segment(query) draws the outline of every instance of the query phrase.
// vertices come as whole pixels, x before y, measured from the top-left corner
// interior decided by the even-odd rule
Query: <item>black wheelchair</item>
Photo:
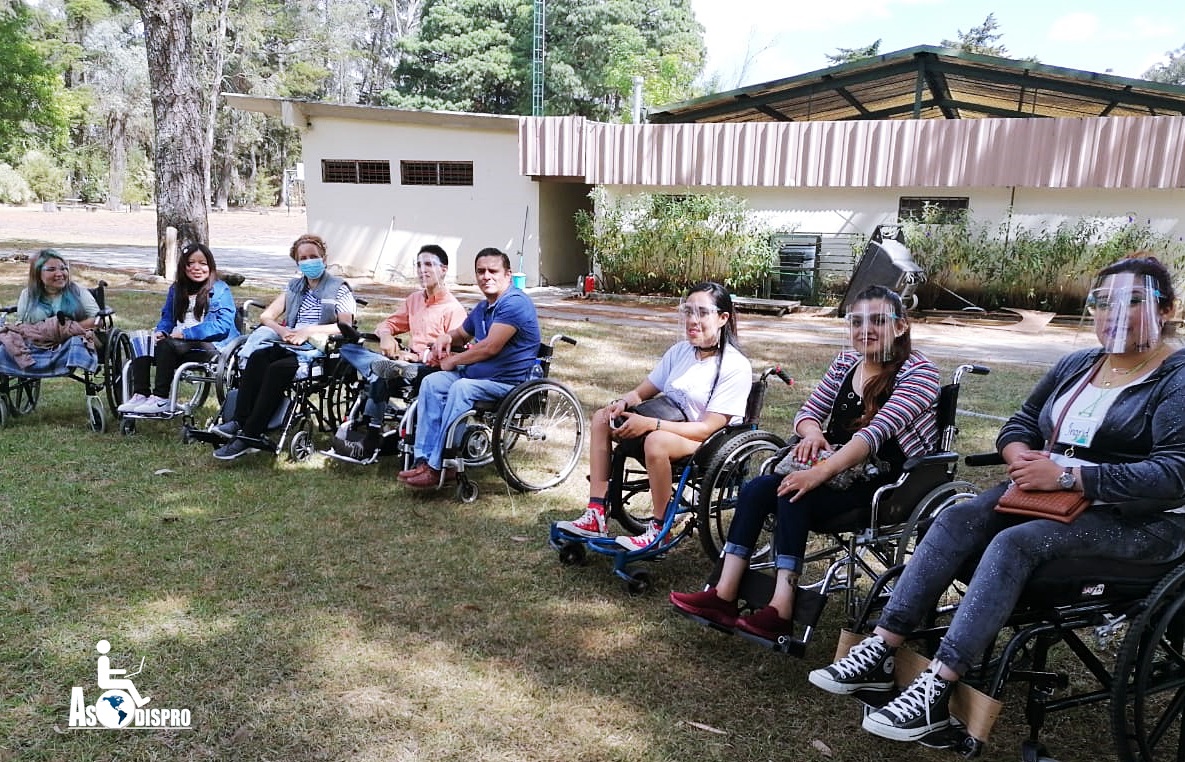
[[[580,461],[588,424],[581,403],[567,386],[549,376],[557,343],[576,345],[576,340],[559,333],[540,345],[531,378],[514,387],[500,400],[481,403],[446,426],[440,488],[444,486],[445,471],[454,469],[457,480],[455,496],[465,504],[476,500],[480,491],[466,471],[493,463],[501,477],[517,492],[538,492],[564,482]],[[417,382],[407,378],[406,383],[392,383],[383,423],[382,444],[370,459],[359,460],[329,449],[322,454],[341,461],[370,465],[383,456],[397,455],[403,468],[409,468],[414,460],[414,441],[419,409]],[[358,377],[350,394],[346,426],[359,426],[370,384]],[[377,340],[375,334],[362,334],[364,340]]]
[[[340,357],[340,347],[346,339],[339,334],[329,336],[323,353],[309,362],[301,362],[296,376],[270,418],[265,433],[252,443],[257,449],[278,454],[284,452],[292,462],[305,462],[317,451],[316,434],[332,432],[349,411],[352,393],[358,381],[358,373]],[[227,441],[213,427],[228,420],[235,406],[241,374],[247,360],[241,354],[248,337],[245,333],[227,347],[211,362],[179,367],[174,384],[185,383],[214,389],[220,402],[218,411],[203,428],[194,427],[191,414],[182,427],[182,441],[187,442],[202,442],[219,446]],[[251,309],[263,308],[267,305],[248,300],[240,310],[247,315]],[[365,300],[355,299],[359,305],[366,305]]]
[[[105,292],[107,283],[101,280],[97,287],[89,289],[99,307],[94,330],[95,348],[98,355],[98,366],[94,372],[72,367],[68,373],[56,375],[48,378],[69,378],[82,384],[85,390],[85,406],[88,426],[94,432],[106,431],[109,416],[124,401],[122,375],[125,363],[132,353],[131,342],[125,333],[114,326],[114,310],[106,305]],[[10,417],[18,417],[32,413],[38,404],[43,377],[0,374],[0,428],[6,426]],[[16,312],[16,306],[0,307],[0,325],[9,314]]]
[[[579,537],[562,531],[554,521],[550,527],[549,545],[558,552],[559,560],[566,565],[582,564],[588,551],[613,557],[613,572],[624,581],[628,592],[637,596],[651,589],[653,581],[650,571],[633,567],[635,563],[660,558],[697,530],[705,552],[712,558],[718,557],[721,532],[725,534],[740,488],[784,443],[778,435],[758,429],[770,376],[775,376],[789,386],[794,382],[779,365],[765,370],[752,382],[744,419],[740,424],[726,426],[706,439],[691,456],[672,463],[673,492],[664,514],[663,528],[650,545],[639,550],[628,550],[617,545],[613,537],[597,538]],[[609,485],[606,497],[607,517],[616,520],[628,533],[639,534],[647,527],[651,514],[647,472],[630,448],[616,447],[611,455]]]
[[[736,634],[773,650],[802,657],[831,595],[842,592],[848,620],[853,621],[871,594],[861,579],[877,579],[887,569],[904,562],[929,522],[948,506],[978,494],[976,485],[957,478],[959,456],[953,449],[958,432],[956,416],[960,388],[964,374],[985,375],[990,369],[980,365],[962,364],[953,371],[950,382],[941,388],[935,414],[939,436],[936,451],[906,460],[901,477],[875,491],[870,507],[834,514],[825,523],[810,528],[820,541],[808,547],[805,566],[824,561],[828,565],[820,578],[812,583],[801,583],[796,590],[793,618],[796,626],[795,636],[783,635],[773,642],[737,629]],[[758,542],[738,592],[742,610],[757,611],[769,602],[774,588],[773,519],[771,514]],[[775,463],[790,451],[787,447],[766,460],[759,473],[769,473]],[[728,533],[723,525],[714,539],[717,558]],[[719,629],[717,624],[676,608],[679,613],[704,625]],[[718,580],[720,563],[707,582],[711,586]]]
[[[1117,561],[1086,558],[1057,560],[1041,565],[1028,582],[1019,601],[994,644],[962,681],[978,701],[952,702],[953,725],[920,740],[928,746],[949,748],[970,759],[981,754],[1007,685],[1026,685],[1024,714],[1029,730],[1020,750],[1023,762],[1054,762],[1039,737],[1049,714],[1109,701],[1110,735],[1118,759],[1126,761],[1185,760],[1185,547],[1174,558],[1165,562]],[[867,631],[904,566],[894,566],[875,581],[864,606],[852,624],[855,632]],[[921,654],[932,654],[959,602],[936,607],[932,624],[908,636]],[[886,703],[893,695],[862,692],[855,697],[872,706]],[[997,454],[967,457],[967,465],[990,465],[1002,462]],[[957,576],[965,584],[974,568],[967,568]]]

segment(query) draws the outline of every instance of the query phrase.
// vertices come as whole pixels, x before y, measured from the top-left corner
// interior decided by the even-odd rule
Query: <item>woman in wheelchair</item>
[[[100,308],[90,291],[71,282],[69,265],[58,252],[52,249],[43,249],[30,262],[27,285],[20,294],[16,311],[18,324],[0,332],[0,372],[8,375],[46,377],[66,375],[75,367],[89,372],[96,370],[99,363],[92,332]]]
[[[174,404],[169,398],[174,373],[185,362],[206,362],[217,354],[220,344],[239,336],[239,331],[235,324],[236,306],[229,286],[219,278],[214,256],[208,247],[200,243],[191,243],[180,252],[176,270],[176,280],[167,293],[159,321],[154,329],[155,346],[153,354],[135,357],[131,366],[133,396],[118,407],[118,412],[145,415],[166,415],[174,413]],[[151,368],[156,365],[155,382],[150,385]]]
[[[686,339],[672,346],[643,382],[593,415],[590,460],[590,498],[584,514],[575,520],[557,522],[557,529],[577,536],[606,537],[606,499],[613,441],[637,448],[637,456],[645,462],[653,511],[648,527],[641,535],[616,537],[618,544],[632,551],[650,546],[662,530],[664,513],[673,491],[671,462],[692,455],[703,441],[726,425],[743,419],[752,378],[751,362],[742,354],[737,341],[736,320],[731,297],[722,284],[707,281],[691,287],[679,308]],[[658,410],[648,414],[633,409],[660,395],[679,414],[662,417]]]
[[[308,234],[299,237],[291,246],[290,253],[301,274],[289,282],[285,290],[262,313],[259,325],[244,346],[248,359],[242,374],[231,418],[213,429],[217,434],[231,440],[213,453],[220,460],[231,460],[259,450],[270,419],[296,376],[300,364],[321,355],[328,337],[338,333],[337,323],[353,324],[357,306],[351,289],[345,280],[326,273],[326,245],[319,236]]]
[[[993,510],[1008,486],[1004,483],[942,511],[913,553],[882,612],[874,632],[831,666],[810,672],[810,683],[838,695],[893,687],[893,653],[928,617],[943,590],[974,564],[974,572],[931,664],[896,699],[864,718],[862,728],[885,738],[911,742],[950,725],[948,702],[954,685],[987,651],[1012,612],[1035,568],[1050,560],[1076,558],[1160,561],[1171,559],[1185,533],[1182,515],[1166,512],[1183,504],[1185,483],[1185,351],[1175,351],[1163,343],[1164,327],[1174,305],[1174,291],[1166,268],[1143,252],[1103,268],[1087,300],[1101,348],[1076,351],[1061,359],[1038,384],[1018,411],[1004,424],[995,442],[1015,486],[1028,491],[1083,493],[1091,505],[1071,522],[1026,518]]]
[[[794,419],[794,433],[800,438],[773,473],[755,478],[742,488],[723,552],[720,578],[716,585],[700,592],[669,594],[674,607],[729,629],[737,629],[771,640],[792,632],[795,588],[803,562],[809,529],[817,517],[868,506],[876,489],[899,478],[905,459],[932,451],[936,441],[935,408],[940,386],[939,370],[924,355],[912,349],[909,323],[899,294],[879,285],[860,291],[847,315],[853,349],[839,353]],[[737,595],[755,543],[770,513],[776,516],[775,550],[776,586],[769,605],[744,617],[738,617]]]

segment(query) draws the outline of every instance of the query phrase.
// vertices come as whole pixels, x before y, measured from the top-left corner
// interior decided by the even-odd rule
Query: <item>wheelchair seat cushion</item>
[[[1146,595],[1166,574],[1185,560],[1185,552],[1167,561],[1117,560],[1084,557],[1052,560],[1038,567],[1023,591],[1018,606],[1039,607],[1058,606],[1103,599],[1129,599]]]

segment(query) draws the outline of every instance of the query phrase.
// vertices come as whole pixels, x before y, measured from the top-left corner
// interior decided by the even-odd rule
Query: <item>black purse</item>
[[[660,394],[645,400],[636,406],[627,408],[627,411],[646,417],[654,418],[666,421],[688,421],[687,416],[683,409],[667,396]],[[621,440],[616,446],[630,456],[640,460],[644,457],[643,442],[648,433],[639,437]],[[614,429],[624,424],[624,417],[618,417],[611,422]]]

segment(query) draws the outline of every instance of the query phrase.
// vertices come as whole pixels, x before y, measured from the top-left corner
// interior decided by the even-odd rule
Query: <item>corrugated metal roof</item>
[[[1079,117],[1185,115],[1185,87],[1003,58],[972,54],[949,48],[920,46],[658,108],[648,113],[650,123],[810,121],[1008,117]]]

